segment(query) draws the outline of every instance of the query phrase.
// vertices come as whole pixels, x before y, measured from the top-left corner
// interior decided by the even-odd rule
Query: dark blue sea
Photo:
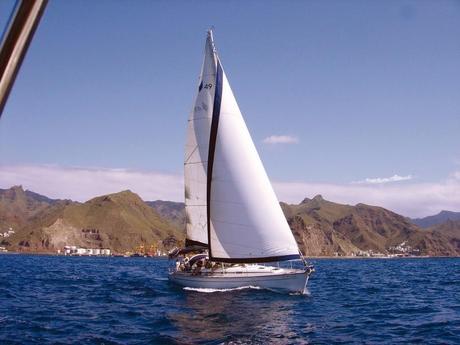
[[[323,259],[313,260],[317,270],[310,281],[307,295],[287,295],[268,291],[251,289],[208,293],[185,290],[170,284],[167,279],[168,260],[145,258],[106,258],[11,255],[0,255],[0,344],[330,344],[460,344],[460,259]]]

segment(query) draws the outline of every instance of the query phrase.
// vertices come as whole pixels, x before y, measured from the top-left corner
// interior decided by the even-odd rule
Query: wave
[[[298,292],[293,292],[289,293],[289,295],[294,296],[311,296],[311,295],[310,291],[306,288],[301,292],[300,291]]]
[[[262,288],[255,286],[240,286],[242,287],[230,288],[217,289],[213,288],[202,288],[184,287],[183,289],[188,291],[192,291],[204,293],[226,292],[248,289],[254,289],[259,290]]]

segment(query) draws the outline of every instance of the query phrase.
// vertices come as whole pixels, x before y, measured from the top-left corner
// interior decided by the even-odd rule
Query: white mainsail
[[[211,31],[209,32],[206,44],[205,55],[199,91],[189,123],[186,151],[185,170],[187,225],[187,240],[208,244],[210,259],[227,262],[259,262],[291,259],[299,257],[299,251],[295,240],[285,218],[248,130],[214,48]]]
[[[206,42],[204,59],[199,82],[198,91],[193,108],[189,117],[186,142],[184,166],[185,190],[186,232],[186,245],[198,244],[204,245],[208,245],[207,222],[207,166],[209,146],[209,136],[211,125],[214,97],[215,94],[214,89],[216,74],[216,61],[212,37],[212,33],[209,32]]]

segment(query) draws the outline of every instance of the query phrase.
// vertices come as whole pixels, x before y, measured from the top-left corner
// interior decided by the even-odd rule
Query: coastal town
[[[107,248],[86,248],[80,247],[73,245],[66,245],[62,250],[58,248],[57,253],[58,255],[73,256],[103,256],[110,257],[108,256],[121,257],[163,257],[167,256],[167,252],[159,249],[155,249],[155,247],[151,245],[151,250],[145,250],[145,246],[139,246],[133,251],[127,251],[123,253],[114,253],[111,249]]]
[[[88,246],[65,245],[61,248],[56,250],[55,254],[67,256],[81,256],[122,257],[164,257],[168,256],[168,251],[164,246],[162,242],[157,243],[149,245],[140,245],[131,250],[120,252],[113,251],[111,248],[99,248]],[[406,240],[396,245],[389,246],[384,253],[373,249],[363,250],[359,250],[352,252],[347,255],[337,252],[331,257],[352,258],[402,258],[419,257],[423,256],[418,248],[413,248]],[[0,238],[6,239],[14,235],[16,232],[13,227],[9,227],[0,231]],[[99,236],[99,229],[88,229],[86,228],[81,230],[86,239],[90,236]],[[7,253],[8,249],[4,246],[0,246],[0,253]]]
[[[386,258],[390,258],[413,257],[420,257],[420,250],[409,245],[406,240],[399,244],[394,246],[390,246],[387,251],[387,253],[382,253],[371,249],[367,250],[361,250],[357,252],[353,252],[350,257],[363,257]],[[336,256],[340,256],[339,253],[336,253]]]

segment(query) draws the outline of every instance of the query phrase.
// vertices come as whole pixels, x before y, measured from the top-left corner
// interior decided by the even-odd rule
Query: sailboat
[[[169,275],[170,280],[180,285],[195,288],[228,289],[248,286],[297,292],[303,292],[313,269],[303,258],[273,190],[232,91],[215,47],[212,30],[208,30],[196,99],[188,121],[184,165],[186,226],[185,248],[172,250],[169,257],[176,258],[176,265]],[[301,268],[292,268],[292,259],[303,261]],[[283,261],[291,262],[291,266],[283,267],[278,264]],[[191,257],[185,257],[191,253],[196,253]]]

